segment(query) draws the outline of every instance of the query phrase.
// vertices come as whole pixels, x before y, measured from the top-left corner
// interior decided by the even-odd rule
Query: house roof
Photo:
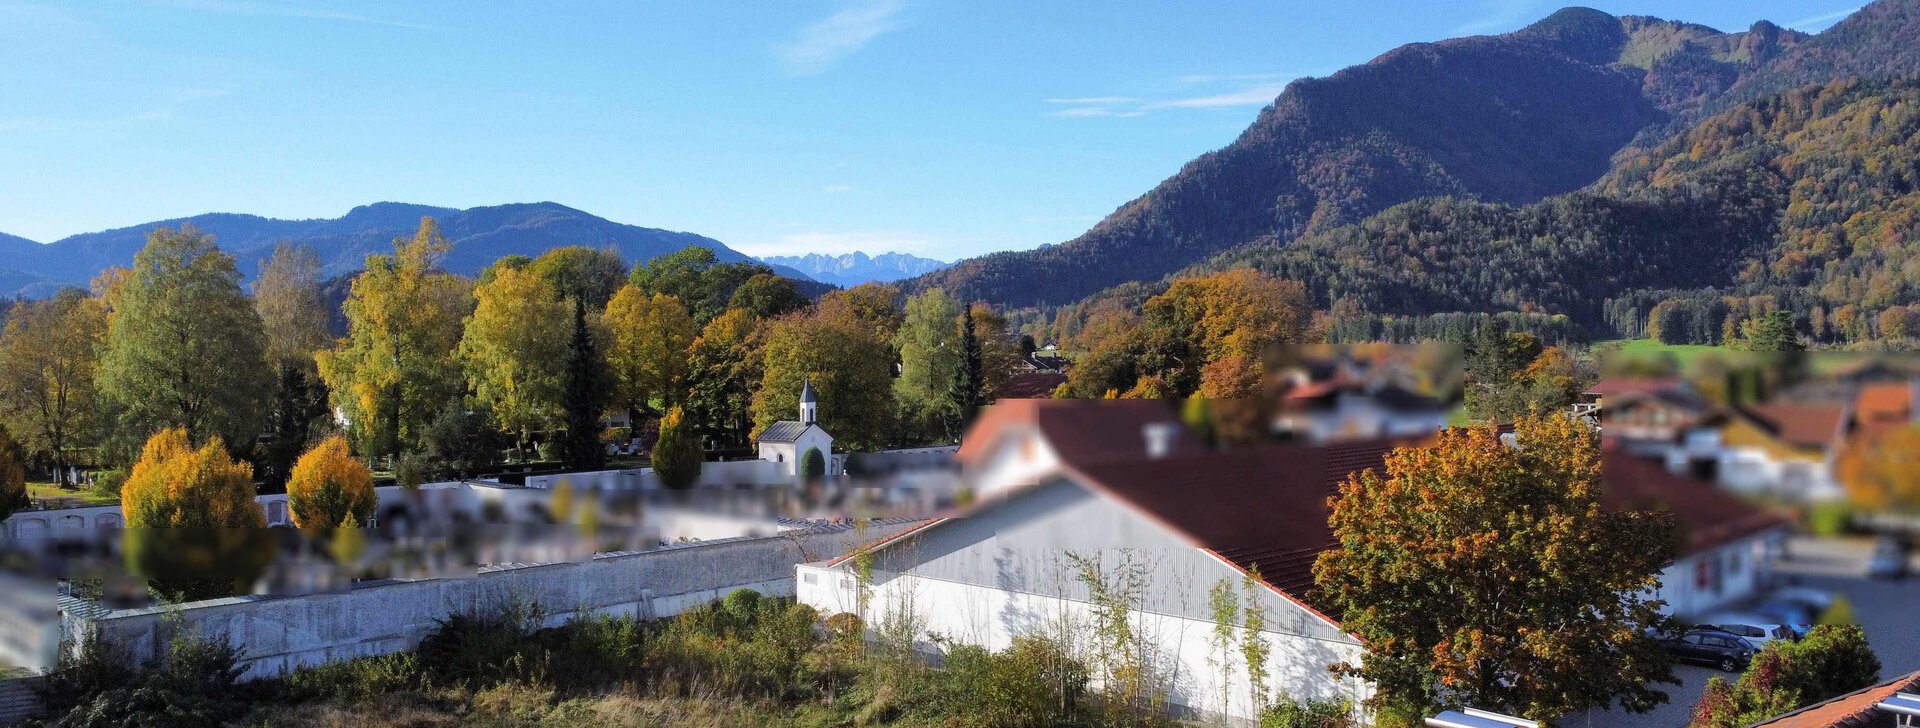
[[[1295,409],[1322,408],[1336,406],[1338,394],[1346,393],[1367,397],[1383,408],[1401,412],[1414,412],[1444,410],[1447,406],[1439,400],[1390,382],[1377,384],[1363,380],[1342,379],[1322,382],[1313,382],[1294,387],[1284,395],[1285,406]]]
[[[1001,430],[1038,429],[1061,459],[1066,462],[1087,464],[1118,460],[1140,460],[1146,457],[1145,427],[1150,424],[1180,422],[1168,402],[1158,400],[1002,399],[986,409],[964,439],[956,456],[964,465],[992,449]],[[1187,428],[1179,427],[1168,454],[1174,455],[1207,450]]]
[[[1855,415],[1862,422],[1897,422],[1904,425],[1911,422],[1913,385],[1908,383],[1883,383],[1863,384],[1856,398]]]
[[[1067,381],[1067,377],[1063,374],[1051,372],[1022,372],[1011,376],[1000,391],[1001,399],[1024,399],[1049,397],[1061,385]]]
[[[1680,380],[1672,377],[1656,378],[1610,377],[1600,380],[1585,393],[1599,395],[1603,397],[1633,394],[1646,394],[1659,391],[1675,390],[1681,386]]]
[[[1883,726],[1890,728],[1895,725],[1894,718],[1874,706],[1900,692],[1912,692],[1920,689],[1920,671],[1904,675],[1880,684],[1844,695],[1756,724],[1755,728],[1762,726],[1773,728],[1875,728]]]
[[[1741,414],[1781,441],[1796,445],[1812,447],[1826,447],[1835,443],[1840,425],[1848,413],[1844,405],[1817,403],[1763,402],[1734,408]]]
[[[1221,451],[1206,449],[1183,427],[1175,448],[1165,457],[1149,458],[1144,454],[1139,431],[1145,423],[1175,421],[1164,404],[1151,400],[1019,400],[993,407],[976,425],[959,451],[963,462],[982,456],[996,438],[995,429],[1020,425],[1036,426],[1051,442],[1068,473],[1085,486],[1120,501],[1199,548],[1207,549],[1243,570],[1256,565],[1266,583],[1323,616],[1328,613],[1314,599],[1312,567],[1320,552],[1334,545],[1327,502],[1349,476],[1370,469],[1381,470],[1393,448],[1429,442],[1429,437],[1382,439],[1326,445],[1278,444]],[[1610,511],[1659,510],[1672,512],[1681,534],[1679,555],[1692,554],[1788,524],[1784,516],[1752,506],[1702,481],[1674,474],[1659,464],[1610,449],[1603,454],[1602,507]],[[881,545],[908,535],[890,535]],[[959,515],[985,507],[977,504]]]
[[[772,422],[760,435],[757,441],[771,443],[789,443],[796,442],[802,434],[815,425],[789,420]]]

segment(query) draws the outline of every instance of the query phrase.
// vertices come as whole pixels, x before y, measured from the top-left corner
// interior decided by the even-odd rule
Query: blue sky
[[[214,211],[296,218],[336,217],[359,203],[390,200],[459,207],[552,199],[620,222],[698,232],[753,254],[896,250],[945,259],[1069,240],[1197,155],[1229,143],[1288,80],[1361,63],[1402,43],[1517,29],[1564,4],[1521,0],[1034,3],[1022,0],[892,0],[732,2],[282,2],[278,0],[104,0],[68,3],[0,0],[0,231],[48,242],[71,234]],[[1761,18],[1818,31],[1859,6],[1861,0],[1607,0],[1590,4],[1616,14],[1647,14],[1738,30]]]

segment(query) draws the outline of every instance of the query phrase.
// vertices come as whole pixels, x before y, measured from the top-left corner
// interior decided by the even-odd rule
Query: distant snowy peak
[[[902,253],[888,252],[872,256],[857,251],[837,256],[814,253],[801,256],[762,256],[764,262],[796,269],[819,281],[845,286],[851,286],[869,282],[889,282],[917,276],[945,268],[949,263]]]

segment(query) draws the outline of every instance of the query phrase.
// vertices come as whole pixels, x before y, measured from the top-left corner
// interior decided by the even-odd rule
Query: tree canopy
[[[241,285],[233,258],[216,248],[212,237],[185,226],[178,230],[156,229],[136,257],[132,268],[106,301],[111,308],[100,371],[99,389],[122,414],[122,426],[132,432],[151,432],[170,427],[181,427],[190,438],[204,439],[218,436],[240,448],[248,447],[261,430],[272,384],[262,324]]]
[[[1330,522],[1339,546],[1322,553],[1314,568],[1318,589],[1348,630],[1370,647],[1360,663],[1337,668],[1377,685],[1375,707],[1395,716],[1428,716],[1438,706],[1464,704],[1544,720],[1617,702],[1630,711],[1643,712],[1666,699],[1654,684],[1674,681],[1670,657],[1648,633],[1665,622],[1659,601],[1649,598],[1672,552],[1672,523],[1654,513],[1601,511],[1600,448],[1591,427],[1570,417],[1554,415],[1516,421],[1516,446],[1508,446],[1493,426],[1443,430],[1432,446],[1399,448],[1388,456],[1384,473],[1369,470],[1348,479],[1332,502]]]
[[[361,527],[370,522],[377,504],[370,471],[364,463],[351,455],[347,441],[343,436],[335,435],[324,440],[301,456],[293,468],[287,486],[289,514],[295,525],[303,529],[329,529],[337,527]]]

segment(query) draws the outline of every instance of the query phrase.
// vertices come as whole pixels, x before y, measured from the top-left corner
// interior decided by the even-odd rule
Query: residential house
[[[1719,422],[1721,446],[1716,465],[1718,482],[1739,492],[1768,495],[1798,502],[1829,500],[1844,497],[1833,472],[1834,459],[1845,443],[1849,427],[1850,408],[1845,403],[1773,401],[1726,408]]]
[[[1176,712],[1254,719],[1245,670],[1221,666],[1207,594],[1217,584],[1241,585],[1256,568],[1261,579],[1244,595],[1264,614],[1271,691],[1301,699],[1343,699],[1357,704],[1371,694],[1369,685],[1328,672],[1328,664],[1358,661],[1364,649],[1313,591],[1312,564],[1332,543],[1326,501],[1352,473],[1381,466],[1392,447],[1425,441],[1419,437],[1312,445],[1289,443],[1221,451],[1208,450],[1177,421],[1167,404],[1155,401],[1024,400],[1003,402],[990,409],[969,433],[957,457],[981,497],[973,504],[872,544],[870,583],[863,587],[849,557],[798,566],[797,591],[800,600],[828,613],[864,611],[869,624],[908,619],[918,633],[1000,649],[1022,634],[1052,633],[1091,618],[1096,585],[1120,585],[1165,703]],[[1666,570],[1660,595],[1685,612],[1707,611],[1749,594],[1764,580],[1770,539],[1785,523],[1707,485],[1622,453],[1611,453],[1606,464],[1606,508],[1673,510],[1682,532],[1680,557]]]

